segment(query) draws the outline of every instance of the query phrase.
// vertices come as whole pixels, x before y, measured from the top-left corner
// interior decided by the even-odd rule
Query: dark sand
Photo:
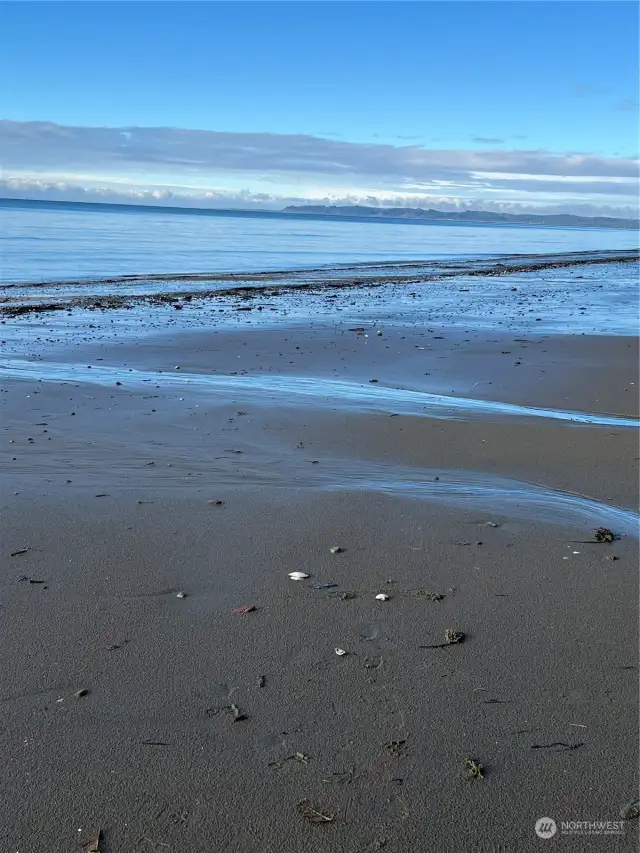
[[[62,352],[40,340],[33,353],[47,362],[82,366],[69,383],[2,380],[3,534],[0,547],[2,816],[1,853],[68,853],[102,827],[105,853],[259,853],[480,852],[636,850],[636,821],[612,836],[537,838],[533,824],[544,815],[560,821],[618,821],[621,807],[637,796],[637,540],[628,534],[612,544],[585,544],[611,507],[632,513],[637,505],[637,431],[626,427],[578,425],[549,418],[510,417],[499,413],[446,420],[392,411],[353,411],[340,404],[318,406],[232,393],[127,383],[127,368],[202,376],[238,373],[339,379],[572,411],[637,416],[636,343],[627,338],[471,333],[426,327],[420,322],[359,337],[343,325],[167,334],[115,345],[99,337]],[[472,500],[439,499],[415,489],[415,480],[448,490],[457,476],[477,475],[485,490]],[[336,820],[311,826],[295,809],[305,799]],[[113,367],[113,382],[93,385],[85,382],[89,364]],[[463,778],[466,755],[485,765],[485,779]],[[434,650],[448,628],[465,632],[464,643]],[[298,569],[313,577],[297,584],[286,575]],[[491,488],[495,477],[511,480],[505,493]],[[529,483],[546,488],[535,505]],[[338,583],[335,589],[313,590],[315,581]],[[256,605],[249,615],[229,612],[242,605]],[[247,716],[234,723],[231,702]],[[431,601],[419,592],[441,593],[442,601]]]

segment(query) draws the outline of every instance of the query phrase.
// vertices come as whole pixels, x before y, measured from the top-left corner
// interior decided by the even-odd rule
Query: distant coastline
[[[440,211],[433,209],[409,208],[380,208],[354,205],[342,206],[312,205],[294,205],[284,208],[283,212],[288,213],[342,217],[367,217],[379,220],[390,219],[405,219],[411,221],[443,221],[461,224],[522,225],[530,225],[564,227],[593,227],[638,230],[640,221],[613,217],[590,217],[567,214],[513,214],[474,210],[460,211]]]
[[[372,220],[411,224],[445,224],[499,226],[584,227],[624,230],[639,230],[640,221],[613,217],[585,217],[568,214],[546,215],[524,214],[505,214],[474,210],[457,212],[415,208],[381,208],[358,206],[292,205],[281,210],[229,208],[224,209],[145,204],[73,201],[53,199],[29,199],[0,197],[0,208],[23,207],[51,209],[68,208],[89,211],[127,211],[205,216],[222,216],[283,218],[287,217],[294,218],[341,219],[355,221]]]

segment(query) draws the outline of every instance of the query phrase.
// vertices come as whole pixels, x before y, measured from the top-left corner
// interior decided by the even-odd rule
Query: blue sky
[[[526,2],[519,0],[500,2],[262,2],[196,3],[161,2],[3,3],[0,43],[0,119],[0,152],[4,189],[10,193],[122,195],[153,203],[157,198],[220,206],[274,206],[296,200],[350,200],[430,206],[543,207],[631,211],[636,202],[638,127],[638,6],[632,2]],[[90,128],[112,129],[99,135]]]

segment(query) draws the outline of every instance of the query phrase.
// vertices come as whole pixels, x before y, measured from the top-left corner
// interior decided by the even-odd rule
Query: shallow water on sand
[[[637,429],[640,423],[637,419],[612,415],[526,406],[497,401],[460,397],[386,386],[323,378],[280,375],[258,376],[209,375],[183,372],[179,375],[102,365],[88,366],[73,364],[21,360],[17,359],[0,365],[0,378],[93,384],[107,386],[125,383],[128,389],[151,387],[165,391],[173,389],[176,393],[205,394],[208,405],[225,404],[238,393],[253,403],[292,409],[313,407],[316,412],[323,409],[359,412],[386,412],[448,420],[501,419],[510,418],[525,422],[540,418],[570,422],[578,425],[611,426]]]

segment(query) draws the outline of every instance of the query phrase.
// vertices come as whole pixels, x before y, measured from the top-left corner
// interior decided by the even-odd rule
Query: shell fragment
[[[348,653],[343,649],[335,647],[335,654],[338,656],[344,656]]]
[[[381,593],[377,595],[376,594],[375,599],[381,601],[388,601],[390,598],[390,596],[386,594],[382,593]]]
[[[306,573],[298,571],[294,571],[288,575],[291,580],[299,581],[302,580],[307,579],[311,576]]]

